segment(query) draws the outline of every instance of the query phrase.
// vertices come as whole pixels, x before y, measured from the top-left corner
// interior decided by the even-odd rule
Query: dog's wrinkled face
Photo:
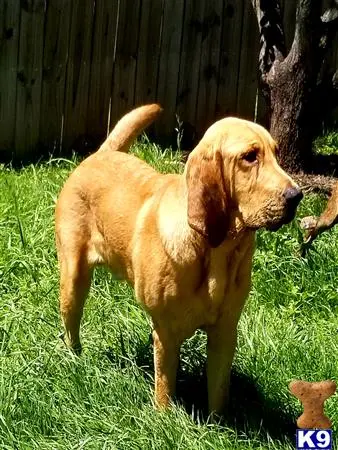
[[[256,229],[264,227],[275,230],[292,220],[299,202],[302,198],[302,194],[298,187],[277,163],[276,156],[277,146],[269,133],[262,127],[251,122],[235,118],[229,118],[218,121],[208,129],[204,137],[190,156],[187,165],[188,205],[188,219],[190,226],[206,236],[213,246],[217,246],[225,238],[227,223],[230,215],[237,215],[245,227],[251,229]]]
[[[276,156],[277,145],[267,131],[262,127],[256,124],[240,120],[233,119],[233,124],[229,123],[232,130],[224,140],[222,144],[222,152],[224,167],[224,177],[228,182],[228,191],[232,200],[237,207],[243,219],[244,224],[250,228],[259,228],[264,227],[275,229],[286,223],[290,222],[293,218],[302,195],[298,187],[277,163]]]

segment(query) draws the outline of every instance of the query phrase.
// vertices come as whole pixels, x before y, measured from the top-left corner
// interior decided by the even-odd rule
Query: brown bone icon
[[[290,382],[289,386],[290,392],[302,402],[304,410],[303,414],[297,419],[297,425],[299,428],[312,429],[326,429],[331,428],[332,424],[329,418],[324,415],[324,402],[336,392],[336,383],[330,380],[318,382],[309,382],[298,380]]]

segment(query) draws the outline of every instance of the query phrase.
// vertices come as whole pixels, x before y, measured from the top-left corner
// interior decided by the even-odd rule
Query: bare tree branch
[[[282,61],[286,54],[285,39],[281,12],[280,1],[278,0],[271,2],[271,0],[251,0],[254,10],[256,14],[259,27],[260,39],[259,70],[263,80],[276,60]]]

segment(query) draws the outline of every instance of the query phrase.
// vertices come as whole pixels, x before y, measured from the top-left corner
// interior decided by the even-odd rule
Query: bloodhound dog
[[[225,118],[213,124],[189,156],[183,174],[161,174],[135,156],[127,153],[130,145],[136,136],[159,116],[161,109],[159,105],[151,104],[136,108],[121,119],[98,151],[87,158],[76,168],[64,185],[56,204],[56,238],[60,272],[60,308],[65,330],[65,341],[73,350],[80,351],[79,328],[86,296],[90,287],[93,266],[105,264],[117,276],[128,281],[134,288],[136,297],[152,318],[155,368],[155,404],[159,407],[167,406],[175,392],[176,377],[181,343],[199,328],[205,330],[208,338],[207,351],[208,401],[210,412],[222,413],[228,402],[230,372],[236,344],[237,326],[242,309],[250,289],[253,253],[255,245],[255,231],[263,227],[275,230],[292,220],[302,195],[298,187],[278,164],[275,156],[277,145],[270,135],[262,126],[237,118]]]

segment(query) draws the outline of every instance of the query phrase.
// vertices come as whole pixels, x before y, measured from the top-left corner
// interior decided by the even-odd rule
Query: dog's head
[[[209,128],[200,142],[190,155],[187,162],[185,172],[188,195],[188,222],[191,227],[206,237],[212,247],[217,247],[225,239],[229,226],[230,221],[235,217],[241,222],[242,227],[255,230],[264,227],[272,230],[276,230],[293,219],[298,204],[302,197],[300,189],[278,164],[276,158],[277,145],[267,130],[260,126],[251,122],[235,118],[226,118],[215,123]]]

